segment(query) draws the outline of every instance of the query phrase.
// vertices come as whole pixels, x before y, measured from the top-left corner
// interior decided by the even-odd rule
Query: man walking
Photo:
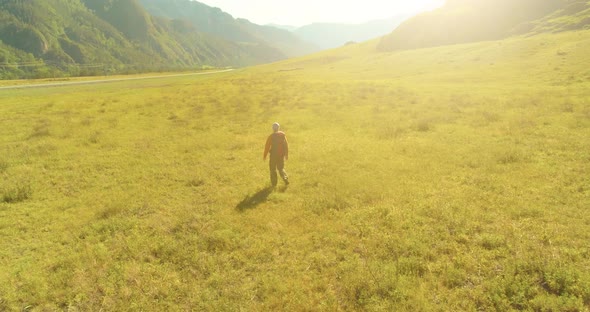
[[[279,130],[280,126],[277,122],[272,125],[273,132],[267,139],[263,156],[263,160],[265,160],[270,151],[269,165],[271,182],[274,188],[277,184],[277,169],[279,174],[287,186],[289,183],[288,177],[284,169],[284,161],[288,159],[288,144],[285,133]]]

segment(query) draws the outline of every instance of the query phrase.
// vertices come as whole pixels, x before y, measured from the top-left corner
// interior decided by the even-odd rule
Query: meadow
[[[590,56],[590,31],[584,31],[409,51],[377,53],[373,41],[298,59],[208,76],[190,76],[78,86],[0,91],[0,311],[419,311],[590,311]],[[261,159],[265,140],[275,120],[281,123],[290,143],[290,156],[286,166],[292,184],[269,191],[268,164]]]

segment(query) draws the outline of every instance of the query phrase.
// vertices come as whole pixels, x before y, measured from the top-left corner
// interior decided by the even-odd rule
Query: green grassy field
[[[481,310],[588,311],[590,306],[590,56],[590,32],[586,31],[412,51],[376,53],[374,41],[295,60],[208,76],[182,77],[82,86],[0,91],[0,303],[0,311],[70,311],[272,311],[276,310],[315,311],[470,311]],[[262,159],[264,143],[274,121],[282,123],[291,147],[287,168],[292,184],[269,192],[268,166]]]

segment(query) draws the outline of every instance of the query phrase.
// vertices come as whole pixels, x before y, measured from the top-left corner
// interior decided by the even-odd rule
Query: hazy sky
[[[230,14],[235,18],[245,18],[255,23],[264,25],[270,23],[295,26],[300,26],[316,22],[360,23],[372,20],[392,17],[402,13],[417,13],[426,10],[430,10],[443,4],[445,0],[365,0],[361,1],[353,0],[248,0],[198,0],[212,7],[218,7]]]

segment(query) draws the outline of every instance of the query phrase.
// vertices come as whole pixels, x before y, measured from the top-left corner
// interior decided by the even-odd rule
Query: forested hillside
[[[209,35],[199,31],[192,23],[180,20],[167,19],[150,15],[137,0],[0,0],[0,79],[52,77],[169,70],[190,69],[212,66],[243,66],[275,61],[286,57],[280,51],[255,43],[245,45]]]
[[[403,49],[411,49],[463,43],[502,39],[523,31],[535,21],[545,17],[558,10],[566,8],[573,2],[585,3],[588,1],[547,0],[540,1],[536,0],[448,0],[444,7],[437,10],[419,15],[405,22],[382,40],[377,49],[383,51],[389,51]]]
[[[298,37],[289,31],[269,26],[263,26],[252,23],[245,19],[240,18],[236,19],[229,14],[218,8],[211,7],[197,1],[181,0],[139,0],[145,7],[147,11],[153,15],[173,19],[180,19],[189,21],[200,31],[206,33],[231,41],[241,43],[244,45],[264,46],[267,50],[274,50],[288,57],[293,57],[307,54],[318,51],[318,47],[303,41]]]

